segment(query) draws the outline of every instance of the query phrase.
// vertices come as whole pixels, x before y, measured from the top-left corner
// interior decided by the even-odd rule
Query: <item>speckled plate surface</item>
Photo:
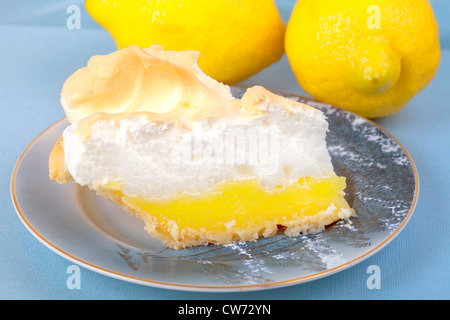
[[[12,199],[20,218],[29,231],[41,242],[56,253],[81,266],[108,276],[139,284],[165,288],[195,291],[238,291],[267,289],[296,284],[321,278],[343,270],[360,262],[382,249],[399,234],[411,216],[417,201],[418,193],[418,177],[414,164],[404,148],[388,133],[373,123],[353,114],[331,106],[286,93],[276,92],[289,98],[306,103],[321,110],[327,115],[330,127],[327,139],[328,148],[337,174],[347,177],[347,201],[356,211],[358,216],[349,222],[337,222],[320,233],[291,238],[281,235],[253,242],[219,246],[206,246],[180,250],[167,249],[146,233],[141,222],[92,192],[73,183],[59,185],[48,178],[48,157],[55,143],[68,123],[65,119],[60,120],[41,134],[28,146],[19,159],[12,175],[11,190]],[[241,88],[232,88],[234,96],[239,97],[245,90]]]

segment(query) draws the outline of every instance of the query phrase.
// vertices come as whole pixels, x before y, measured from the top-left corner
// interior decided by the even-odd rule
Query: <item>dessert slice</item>
[[[198,53],[191,51],[176,52],[163,50],[159,45],[145,49],[132,46],[104,56],[96,56],[90,59],[87,66],[77,71],[65,82],[61,95],[61,102],[71,125],[67,127],[51,153],[49,161],[50,178],[60,183],[72,181],[90,188],[144,221],[146,230],[169,247],[176,249],[199,245],[231,243],[237,241],[251,241],[283,232],[290,237],[301,233],[322,231],[327,225],[355,215],[345,199],[346,178],[335,175],[325,141],[328,125],[324,113],[314,108],[279,96],[259,86],[249,88],[240,100],[232,96],[229,87],[217,82],[204,74],[196,64]]]

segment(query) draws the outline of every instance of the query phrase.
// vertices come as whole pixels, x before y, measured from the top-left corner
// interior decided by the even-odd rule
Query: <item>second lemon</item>
[[[402,109],[414,96],[428,85],[436,73],[440,59],[440,49],[437,23],[430,3],[426,0],[298,0],[288,23],[285,42],[288,59],[300,85],[316,99],[351,111],[368,118],[374,118],[391,115]]]

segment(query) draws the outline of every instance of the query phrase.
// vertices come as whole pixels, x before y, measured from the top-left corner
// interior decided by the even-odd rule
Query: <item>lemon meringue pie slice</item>
[[[147,49],[131,46],[104,56],[93,56],[86,66],[70,76],[64,84],[61,94],[61,102],[70,123],[50,154],[49,163],[50,179],[63,183],[71,181],[90,188],[144,221],[146,230],[169,247],[176,249],[209,244],[224,244],[240,241],[252,241],[282,232],[289,236],[297,236],[301,233],[322,231],[327,225],[356,215],[345,199],[346,178],[335,174],[325,142],[328,124],[323,113],[315,108],[277,95],[259,86],[248,88],[241,99],[233,98],[229,87],[208,77],[197,66],[198,53],[193,51],[165,51],[162,47],[155,45]]]

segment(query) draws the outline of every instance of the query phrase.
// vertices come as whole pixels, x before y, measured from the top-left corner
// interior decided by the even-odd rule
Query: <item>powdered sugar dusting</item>
[[[382,169],[386,169],[386,165],[376,161],[376,159],[357,153],[351,150],[347,150],[344,146],[337,145],[333,146],[327,147],[331,155],[338,155],[341,157],[346,159],[346,161],[351,162],[355,162],[359,163],[359,165],[366,167],[370,167],[374,166],[379,168]]]

